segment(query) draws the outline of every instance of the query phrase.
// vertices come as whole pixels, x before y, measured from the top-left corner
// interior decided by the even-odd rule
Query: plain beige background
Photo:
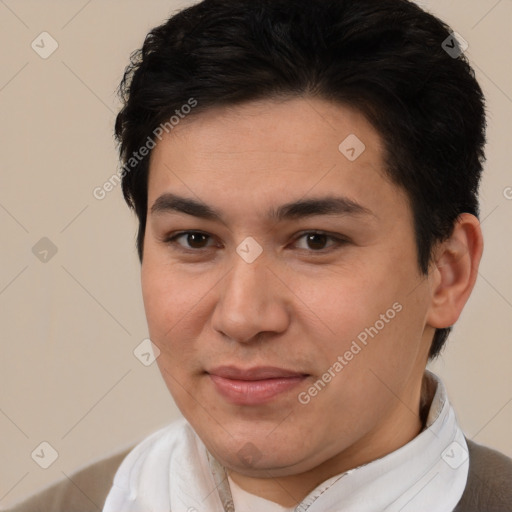
[[[70,473],[78,467],[136,442],[179,416],[155,365],[145,367],[132,353],[147,335],[139,282],[139,266],[135,251],[135,219],[123,202],[119,186],[100,201],[93,197],[92,189],[103,184],[118,168],[112,132],[118,104],[115,91],[131,51],[139,47],[149,29],[165,20],[173,11],[191,2],[170,1],[96,0],[0,0],[0,36],[3,52],[0,80],[1,144],[0,203],[0,306],[1,322],[0,393],[0,507],[5,506]],[[477,286],[441,359],[432,366],[444,379],[467,436],[512,456],[512,380],[510,366],[512,355],[512,271],[510,267],[512,202],[511,145],[512,100],[512,0],[432,0],[421,4],[445,20],[470,43],[467,51],[489,102],[488,157],[481,193],[482,223],[486,245]],[[47,60],[40,57],[30,45],[45,30],[58,42],[58,48]],[[31,456],[41,442],[48,442],[59,455],[49,469],[42,469]],[[46,236],[58,250],[43,263],[32,251],[33,246]],[[52,450],[43,447],[47,458]]]

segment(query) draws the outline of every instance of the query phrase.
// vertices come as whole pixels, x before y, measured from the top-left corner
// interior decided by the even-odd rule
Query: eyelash
[[[314,231],[307,231],[303,232],[295,239],[294,243],[295,243],[302,238],[308,235],[316,235],[325,236],[327,240],[335,241],[335,244],[329,248],[320,250],[313,250],[301,249],[313,254],[324,255],[332,251],[340,248],[340,247],[349,243],[349,239],[339,236],[335,236],[325,232],[312,230]],[[211,248],[212,247],[206,247],[197,249],[187,248],[180,245],[177,241],[180,237],[192,234],[202,235],[207,237],[212,238],[209,234],[199,231],[182,231],[164,239],[164,243],[173,246],[177,246],[179,250],[188,253],[198,254]]]

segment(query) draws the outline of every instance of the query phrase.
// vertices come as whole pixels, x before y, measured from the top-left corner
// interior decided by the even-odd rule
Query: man
[[[206,0],[183,11],[150,32],[141,51],[135,55],[120,87],[124,104],[115,124],[123,162],[121,174],[124,196],[139,219],[138,242],[146,316],[160,371],[184,419],[150,436],[108,469],[116,478],[96,492],[105,512],[184,511],[501,511],[512,510],[512,460],[465,439],[441,381],[424,367],[439,354],[473,289],[483,248],[477,195],[484,156],[484,103],[482,93],[454,35],[446,25],[407,0]]]

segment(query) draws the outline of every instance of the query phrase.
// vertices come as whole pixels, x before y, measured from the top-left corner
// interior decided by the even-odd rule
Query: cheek
[[[180,371],[186,361],[192,363],[197,359],[198,341],[201,337],[201,332],[206,324],[209,306],[208,295],[215,283],[215,279],[210,280],[203,274],[192,275],[176,265],[171,266],[168,261],[160,261],[156,258],[148,257],[143,263],[141,273],[141,282],[144,305],[150,337],[153,342],[160,348],[163,357],[158,358],[160,363],[174,367],[173,371]]]
[[[364,270],[360,268],[360,271],[350,272],[343,276],[327,276],[321,285],[315,288],[304,296],[309,307],[322,321],[325,332],[329,338],[334,337],[344,343],[353,339],[362,331],[379,320],[380,315],[390,308],[397,299],[398,293],[393,283],[381,278],[373,269]]]
[[[173,296],[167,292],[168,288],[168,283],[167,276],[159,270],[157,266],[153,264],[150,257],[146,256],[144,257],[141,273],[141,282],[144,307],[150,333],[152,338],[161,338],[161,327],[169,311],[174,311],[171,304],[169,303]]]
[[[144,305],[150,339],[160,349],[160,354],[156,361],[164,381],[179,407],[186,408],[188,394],[184,391],[190,387],[189,373],[195,371],[194,363],[197,359],[197,347],[193,340],[197,338],[195,330],[197,323],[188,320],[194,317],[194,306],[183,291],[184,285],[186,290],[190,290],[190,283],[179,277],[177,273],[171,272],[163,266],[152,265],[149,257],[143,265],[141,276],[141,280]]]
[[[168,266],[158,262],[148,254],[143,261],[141,272],[141,283],[144,307],[151,339],[158,345],[163,344],[168,345],[170,341],[177,338],[171,334],[182,326],[182,320],[186,318],[187,312],[190,308],[187,292],[191,289],[191,283],[185,283],[183,278],[180,279],[179,274],[171,270]]]
[[[317,346],[327,357],[331,364],[348,351],[357,352],[354,356],[347,354],[351,361],[350,366],[359,369],[371,365],[379,366],[384,360],[393,368],[403,359],[415,359],[424,325],[423,320],[426,310],[420,286],[415,293],[411,293],[417,273],[413,264],[408,268],[394,260],[387,263],[382,258],[379,263],[373,260],[370,264],[357,266],[353,271],[335,275],[323,281],[321,286],[310,288],[307,303],[310,308],[321,320],[320,328],[324,335],[319,332],[314,336]]]

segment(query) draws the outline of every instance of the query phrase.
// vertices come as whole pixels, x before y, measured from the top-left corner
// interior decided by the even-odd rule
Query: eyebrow
[[[267,217],[270,221],[277,222],[287,220],[298,219],[321,215],[367,215],[376,216],[372,211],[347,197],[339,196],[327,196],[316,198],[302,199],[281,205],[279,207],[270,209],[267,213]],[[220,212],[209,206],[195,199],[183,197],[171,193],[167,193],[158,197],[151,207],[150,211],[152,215],[177,212],[208,220],[225,223]]]

